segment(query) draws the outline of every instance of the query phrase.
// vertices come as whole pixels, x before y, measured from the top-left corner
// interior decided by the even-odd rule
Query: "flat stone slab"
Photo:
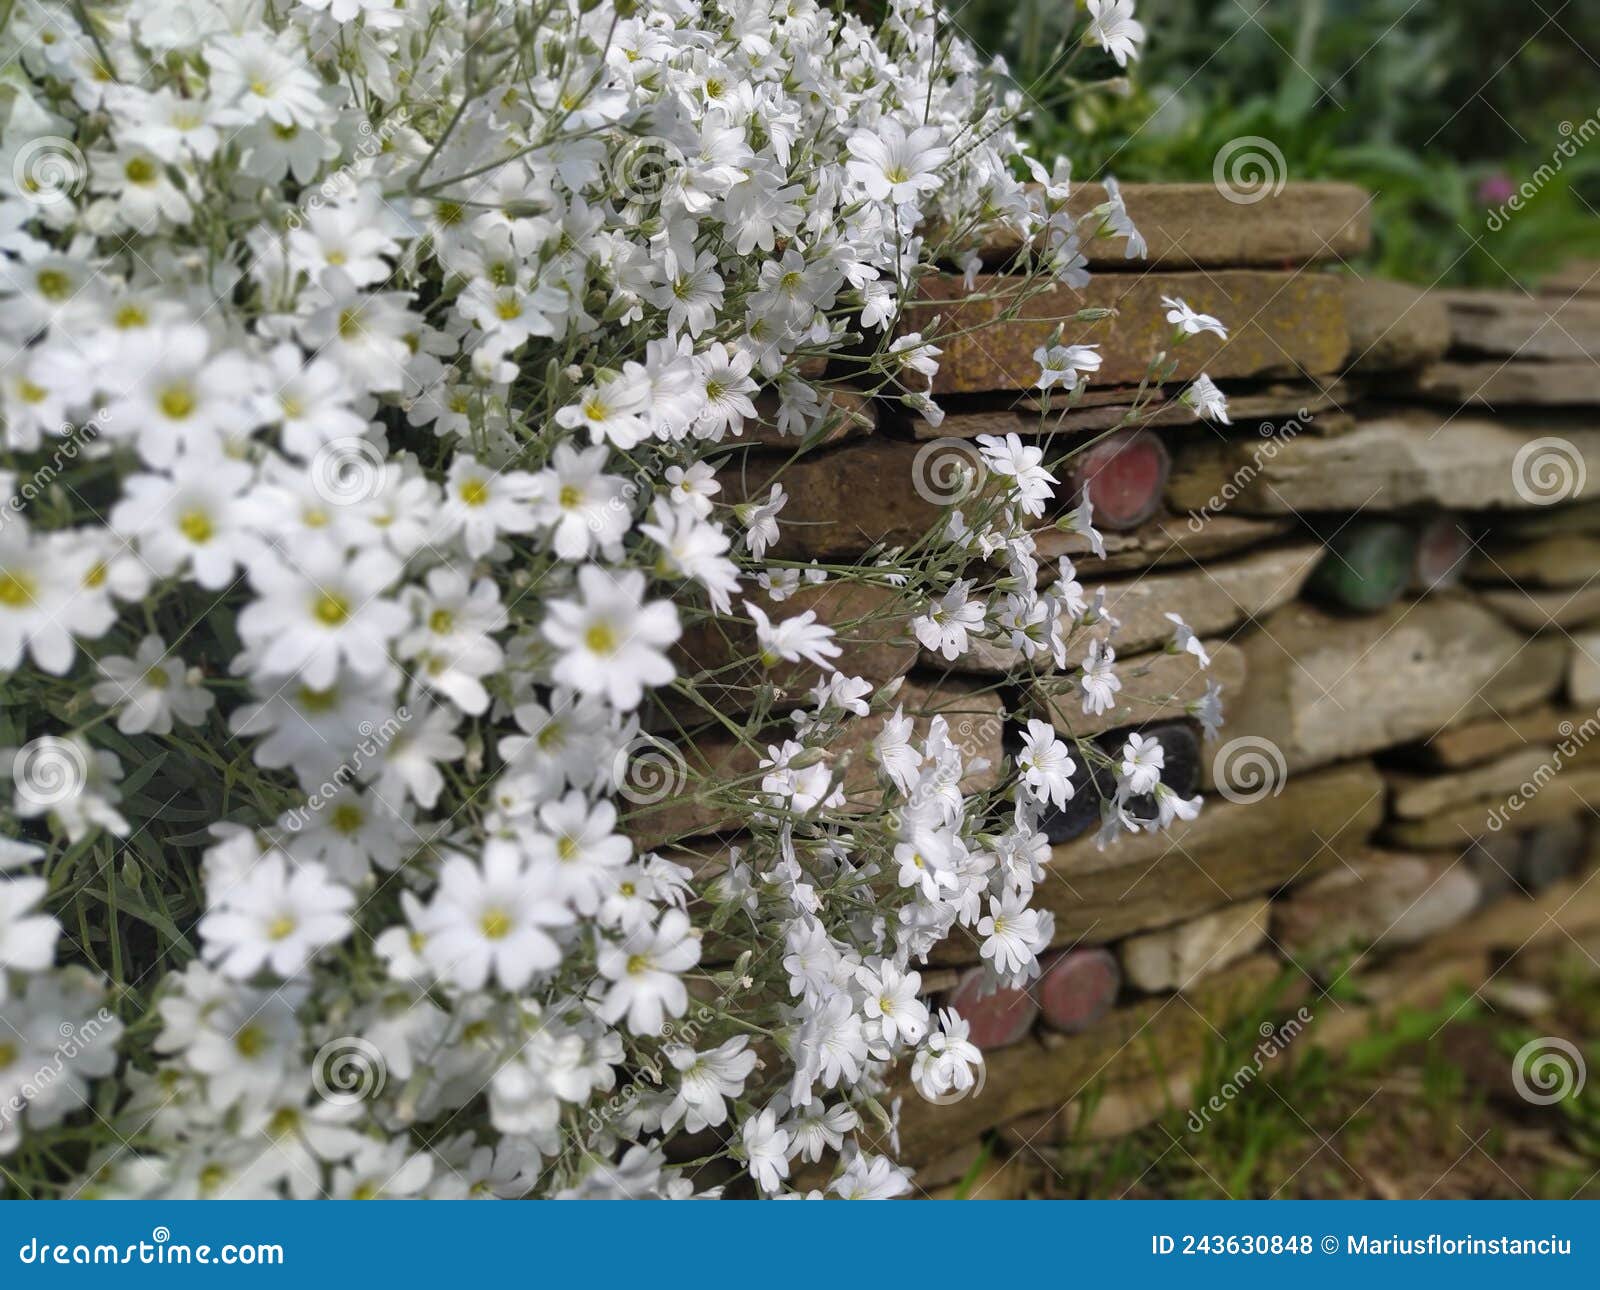
[[[1600,756],[1600,717],[1591,709],[1542,706],[1527,712],[1493,716],[1460,724],[1402,750],[1405,757],[1419,765],[1446,770],[1474,766],[1533,744],[1547,749],[1562,740],[1575,739],[1585,750],[1592,745]]]
[[[1173,927],[1133,936],[1122,942],[1119,950],[1126,980],[1137,989],[1152,992],[1187,989],[1201,977],[1225,967],[1259,948],[1267,933],[1270,901],[1259,898],[1215,910]]]
[[[1246,677],[1243,652],[1236,646],[1216,640],[1204,642],[1211,659],[1211,668],[1202,668],[1194,655],[1159,652],[1118,658],[1113,667],[1123,686],[1114,705],[1102,713],[1090,715],[1083,713],[1080,689],[1064,680],[1036,681],[1030,688],[1032,708],[1066,737],[1087,737],[1118,728],[1187,716],[1187,705],[1203,697],[1208,679],[1224,690],[1224,701],[1243,687]]]
[[[742,828],[751,811],[745,799],[760,787],[760,766],[769,746],[779,746],[794,734],[791,726],[781,725],[758,734],[752,743],[741,743],[726,735],[698,730],[690,739],[672,738],[665,732],[653,737],[661,742],[639,749],[644,765],[631,774],[624,772],[622,801],[634,803],[622,815],[622,827],[643,851],[670,841]],[[988,769],[967,773],[962,782],[963,793],[979,792],[996,784],[1003,752],[1003,702],[994,694],[950,678],[934,685],[910,679],[903,681],[896,701],[915,717],[916,738],[924,738],[934,715],[944,714],[953,740],[967,759],[987,758]],[[845,766],[843,785],[851,809],[871,809],[879,800],[876,773],[867,752],[889,713],[875,713],[849,722],[846,733],[828,748],[835,766]]]
[[[1571,641],[1572,648],[1567,671],[1567,697],[1573,703],[1592,712],[1600,705],[1600,631],[1587,631],[1572,634]]]
[[[1587,624],[1600,617],[1600,579],[1575,588],[1527,589],[1518,587],[1485,589],[1479,592],[1483,601],[1513,624],[1528,632],[1561,630]]]
[[[1284,377],[1338,372],[1348,351],[1341,280],[1322,273],[1284,274],[1230,270],[1207,274],[1098,275],[1080,292],[1059,285],[1021,298],[1022,279],[980,275],[971,289],[959,277],[933,277],[920,284],[928,303],[908,309],[905,330],[934,336],[944,351],[933,386],[934,395],[1033,389],[1040,372],[1032,354],[1062,325],[1063,343],[1098,343],[1103,361],[1097,376],[1102,384],[1137,385],[1147,377],[1152,358],[1170,350],[1177,365],[1171,380],[1187,381],[1204,371],[1216,380],[1244,377]],[[1171,351],[1172,325],[1166,322],[1162,296],[1182,297],[1193,309],[1216,316],[1231,328],[1227,342],[1207,332]],[[1084,308],[1115,309],[1117,314],[1089,324],[1072,320]],[[957,302],[973,293],[989,297],[958,306]]]
[[[1389,771],[1386,775],[1390,788],[1390,809],[1396,816],[1406,819],[1422,819],[1452,808],[1473,803],[1485,798],[1503,798],[1550,765],[1553,753],[1552,746],[1529,745],[1480,766],[1453,773],[1428,775]]]
[[[1326,438],[1303,434],[1271,447],[1244,438],[1221,442],[1187,440],[1175,445],[1167,501],[1174,511],[1200,510],[1226,492],[1228,509],[1242,513],[1273,515],[1342,511],[1387,511],[1425,507],[1453,510],[1532,509],[1556,495],[1571,501],[1600,496],[1600,429],[1486,419],[1467,415],[1449,417],[1420,409],[1365,418],[1350,434]],[[1567,466],[1565,473],[1542,475],[1541,458],[1552,467]]]
[[[1600,358],[1600,301],[1579,297],[1566,299],[1515,292],[1472,290],[1444,290],[1431,293],[1447,311],[1453,350],[1496,358],[1557,362]]]
[[[1451,338],[1450,317],[1440,294],[1422,290],[1409,284],[1375,279],[1353,278],[1347,281],[1345,307],[1350,336],[1349,371],[1364,373],[1417,367],[1442,357],[1447,352]]]
[[[1042,578],[1047,575],[1059,556],[1068,555],[1077,565],[1080,578],[1094,582],[1100,575],[1135,571],[1172,564],[1203,564],[1247,548],[1263,545],[1288,533],[1294,525],[1288,520],[1217,514],[1192,521],[1185,517],[1163,512],[1132,531],[1103,533],[1106,557],[1095,556],[1085,536],[1050,528],[1036,536]]]
[[[1124,836],[1100,851],[1090,835],[1054,848],[1047,876],[1036,889],[1033,906],[1052,910],[1056,919],[1055,944],[1104,944],[1134,933],[1170,925],[1302,880],[1337,864],[1339,854],[1350,854],[1370,837],[1384,816],[1383,780],[1370,763],[1359,761],[1292,778],[1280,793],[1249,804],[1209,798],[1196,820],[1176,822],[1169,831]]]
[[[1461,846],[1470,838],[1489,832],[1528,829],[1538,825],[1579,815],[1588,817],[1590,808],[1600,808],[1600,769],[1591,766],[1567,769],[1541,782],[1530,782],[1531,795],[1518,790],[1515,799],[1510,794],[1448,809],[1422,820],[1392,820],[1383,825],[1382,836],[1397,846],[1417,850],[1436,850]]]
[[[1586,406],[1600,401],[1600,366],[1588,359],[1547,363],[1505,359],[1474,362],[1440,362],[1429,365],[1409,377],[1405,385],[1390,387],[1433,402],[1472,407],[1503,408],[1523,406]]]
[[[1355,617],[1334,615],[1302,604],[1289,605],[1267,619],[1258,631],[1239,638],[1250,682],[1227,713],[1226,737],[1266,740],[1290,772],[1424,738],[1456,722],[1500,711],[1516,711],[1548,698],[1559,685],[1566,656],[1565,640],[1527,638],[1472,600],[1443,595],[1397,604],[1377,614]]]
[[[1574,587],[1590,583],[1600,571],[1600,536],[1573,531],[1540,538],[1512,540],[1492,533],[1468,560],[1466,574],[1468,581],[1484,584],[1509,584],[1527,587]]]
[[[1466,865],[1436,858],[1371,850],[1352,857],[1311,882],[1297,887],[1274,903],[1271,934],[1281,948],[1296,959],[1317,959],[1351,948],[1393,947],[1416,943],[1465,919],[1479,903],[1479,884]]]
[[[1145,259],[1127,260],[1123,239],[1091,239],[1082,248],[1091,264],[1101,268],[1198,267],[1255,266],[1283,267],[1358,256],[1371,245],[1370,193],[1360,186],[1335,182],[1291,183],[1251,204],[1229,201],[1213,183],[1123,184],[1119,187],[1129,214],[1148,246]],[[1075,185],[1066,205],[1069,212],[1080,217],[1107,200],[1106,188],[1097,184]],[[990,264],[1016,253],[1020,240],[1000,234],[984,247],[985,262]]]

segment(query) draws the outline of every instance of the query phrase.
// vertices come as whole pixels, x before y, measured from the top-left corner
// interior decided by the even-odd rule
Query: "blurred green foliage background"
[[[1032,113],[1031,130],[1043,158],[1066,154],[1081,180],[1112,174],[1123,181],[1210,180],[1218,151],[1240,136],[1263,136],[1282,152],[1288,180],[1352,180],[1373,190],[1376,242],[1371,261],[1383,273],[1412,281],[1504,286],[1510,281],[1532,284],[1574,258],[1600,258],[1600,0],[1140,0],[1136,14],[1149,31],[1141,62],[1129,65],[1127,81],[1099,81],[1109,61],[1098,51],[1062,52],[1083,28],[1083,0],[968,0],[954,19],[986,52],[1003,56]],[[1522,210],[1503,206],[1511,194],[1525,185]]]

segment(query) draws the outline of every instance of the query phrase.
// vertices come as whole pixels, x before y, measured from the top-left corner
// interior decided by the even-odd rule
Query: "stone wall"
[[[1100,322],[1066,325],[1066,339],[1099,342],[1106,362],[1088,396],[1051,424],[1091,445],[1078,474],[1107,530],[1108,561],[1081,560],[1080,575],[1121,621],[1118,664],[1130,702],[1091,722],[1040,694],[1007,692],[995,651],[946,661],[918,652],[884,606],[842,602],[828,586],[795,597],[844,629],[851,651],[839,664],[883,682],[902,675],[911,703],[946,711],[960,737],[998,762],[1008,737],[1001,713],[1039,712],[1075,735],[1159,734],[1171,777],[1207,797],[1198,819],[1096,848],[1099,785],[1085,776],[1071,809],[1051,819],[1052,863],[1038,900],[1055,913],[1057,950],[1030,991],[979,997],[972,940],[925,971],[927,991],[966,1014],[989,1056],[985,1087],[953,1105],[931,1106],[905,1089],[899,1146],[930,1189],[965,1172],[985,1134],[1017,1152],[1127,1132],[1174,1106],[1206,1105],[1201,1058],[1228,1020],[1272,1002],[1294,1043],[1335,1045],[1360,1036],[1373,1016],[1485,986],[1511,956],[1542,943],[1600,935],[1600,884],[1590,883],[1600,792],[1600,276],[1550,294],[1431,292],[1361,279],[1344,265],[1366,245],[1365,195],[1342,185],[1305,185],[1253,206],[1232,205],[1205,186],[1125,190],[1153,258],[1133,264],[1099,254],[1091,288],[1029,300],[1019,316],[948,345],[935,389],[950,415],[937,428],[852,402],[827,444],[802,456],[756,447],[729,472],[729,487],[758,494],[783,463],[787,551],[822,560],[920,534],[938,512],[916,483],[931,443],[1040,427],[1032,354],[1062,318],[1088,306],[1118,311]],[[1151,430],[1113,432],[1163,335],[1159,298],[1175,295],[1231,324],[1226,343],[1205,336],[1179,350],[1171,386],[1154,392]],[[634,819],[635,832],[649,845],[738,833],[738,808],[685,795]],[[1205,744],[1185,708],[1202,683],[1190,657],[1161,652],[1174,609],[1207,641],[1227,715],[1219,739]],[[1182,382],[1203,370],[1231,397],[1232,427],[1200,423],[1174,398]],[[705,734],[694,742],[695,768],[749,777],[754,756]],[[967,308],[1006,317],[1005,278],[992,278],[993,304]],[[1049,555],[1084,553],[1081,538],[1052,533]]]

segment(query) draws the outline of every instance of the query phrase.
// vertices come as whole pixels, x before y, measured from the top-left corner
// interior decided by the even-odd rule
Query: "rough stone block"
[[[1118,949],[1128,983],[1149,993],[1185,989],[1200,977],[1216,971],[1256,950],[1266,936],[1270,902],[1259,898],[1215,910],[1173,927],[1130,937]]]

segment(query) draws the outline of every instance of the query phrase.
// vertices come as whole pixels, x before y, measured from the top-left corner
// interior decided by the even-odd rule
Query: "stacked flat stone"
[[[939,427],[893,415],[868,399],[841,403],[837,425],[797,459],[759,437],[723,477],[735,499],[785,484],[783,554],[823,561],[915,539],[939,513],[915,488],[917,457],[932,440],[1040,431],[1033,351],[1079,309],[1118,311],[1063,338],[1100,344],[1105,362],[1087,396],[1047,418],[1054,435],[1082,438],[1073,484],[1088,491],[1106,535],[1107,560],[1091,560],[1081,537],[1050,531],[1041,541],[1042,565],[1069,554],[1118,620],[1119,703],[1094,719],[1053,686],[1021,694],[1001,680],[1015,658],[986,646],[950,662],[917,649],[888,605],[824,587],[801,590],[794,604],[840,626],[845,669],[901,686],[907,710],[944,711],[969,752],[1001,762],[1011,721],[1034,714],[1112,750],[1133,730],[1162,739],[1172,786],[1206,796],[1198,819],[1096,846],[1105,777],[1080,771],[1073,803],[1048,821],[1053,858],[1034,903],[1055,914],[1055,947],[1033,987],[984,997],[974,938],[945,944],[923,975],[936,1001],[968,1016],[989,1068],[980,1093],[933,1107],[904,1087],[898,1147],[929,1189],[962,1176],[980,1156],[1124,1134],[1173,1108],[1205,1103],[1204,1055],[1229,1022],[1266,1006],[1309,1021],[1295,1043],[1337,1045],[1359,1037],[1372,1019],[1478,987],[1531,946],[1600,931],[1600,883],[1592,882],[1600,805],[1600,297],[1581,274],[1543,294],[1435,291],[1359,279],[1343,266],[1367,247],[1366,194],[1344,185],[1310,184],[1240,206],[1204,186],[1125,186],[1123,195],[1152,252],[1148,261],[1113,260],[1099,243],[1091,287],[1027,300],[1019,316],[977,332],[978,313],[1007,314],[1005,277],[986,281],[986,303],[949,312],[956,285],[934,282],[911,330],[939,315],[964,338],[946,346],[935,390],[949,414]],[[739,808],[692,790],[637,809],[629,825],[642,846],[707,853],[738,840]],[[1139,396],[1153,411],[1136,432],[1116,429],[1164,335],[1160,297],[1174,295],[1230,324],[1228,341],[1203,336],[1179,349],[1171,385]],[[671,734],[696,770],[749,785],[760,754],[698,726]],[[1176,395],[1203,370],[1230,396],[1232,427],[1198,422]],[[1227,725],[1211,744],[1185,713],[1209,677],[1222,685]],[[1164,651],[1177,611],[1205,641],[1213,667]],[[872,793],[863,729],[845,775],[853,797]],[[684,642],[693,665],[714,668],[725,641]],[[1257,777],[1241,784],[1229,758],[1251,753]],[[1531,474],[1552,450],[1565,480]],[[1083,210],[1104,198],[1090,187],[1076,199]]]

